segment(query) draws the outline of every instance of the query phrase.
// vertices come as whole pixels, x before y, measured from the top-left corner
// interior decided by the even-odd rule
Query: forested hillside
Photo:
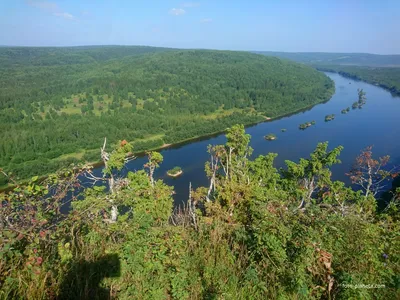
[[[81,46],[79,47],[0,47],[0,66],[3,67],[30,66],[46,66],[63,65],[100,63],[108,60],[121,58],[149,53],[155,53],[159,52],[172,51],[177,49],[156,47],[140,46]]]
[[[400,95],[400,55],[382,55],[363,53],[330,53],[306,52],[302,53],[258,51],[257,53],[268,56],[277,57],[309,65],[321,71],[326,71],[335,72],[347,77],[378,85],[388,90],[395,95]]]
[[[277,170],[273,164],[277,154],[271,153],[249,160],[252,150],[249,146],[250,136],[245,134],[244,125],[238,125],[226,131],[227,142],[223,145],[210,145],[208,149],[210,160],[204,165],[209,185],[193,189],[188,185],[186,208],[173,210],[172,187],[153,177],[164,160],[160,153],[150,152],[143,170],[128,173],[124,179],[117,174],[124,166],[126,155],[133,149],[129,143],[121,141],[114,150],[107,144],[101,150],[105,165],[101,179],[92,174],[91,169],[62,170],[41,182],[35,178],[7,193],[0,194],[0,299],[291,299],[307,300],[312,299],[400,299],[400,189],[392,190],[381,211],[377,210],[378,194],[386,181],[397,176],[396,170],[388,168],[389,157],[374,158],[370,147],[361,152],[349,174],[351,180],[362,188],[356,191],[339,181],[332,180],[332,166],[338,163],[343,147],[329,148],[327,143],[319,143],[309,157],[287,162],[284,168]],[[84,174],[98,185],[81,192],[79,175]],[[77,193],[71,198],[71,189]]]
[[[383,67],[400,67],[400,55],[392,54],[394,55],[383,55],[364,53],[335,53],[313,52],[283,52],[261,51],[255,51],[254,53],[262,54],[268,56],[278,57],[307,64],[330,65],[366,66]]]
[[[327,65],[325,66],[319,65],[315,65],[316,68],[322,71],[336,72],[346,77],[352,78],[357,80],[361,80],[373,84],[378,85],[388,90],[393,94],[400,96],[400,67],[396,68],[380,67],[382,68],[372,67],[348,66],[336,66],[338,65],[331,66]]]
[[[134,143],[134,151],[149,149],[222,130],[236,123],[248,124],[289,113],[329,99],[334,89],[333,82],[323,74],[309,67],[275,58],[242,52],[192,50],[182,51],[161,48],[139,47],[109,47],[46,48],[0,48],[0,157],[0,166],[7,172],[12,172],[20,179],[55,171],[62,166],[81,160],[93,161],[98,159],[97,149],[105,135],[112,144],[122,138]],[[0,184],[4,184],[6,180],[2,177]]]

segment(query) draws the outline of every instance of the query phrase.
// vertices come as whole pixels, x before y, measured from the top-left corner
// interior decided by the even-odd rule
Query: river
[[[333,179],[349,182],[346,175],[355,159],[362,149],[373,144],[374,157],[386,155],[391,155],[391,163],[400,165],[400,127],[398,123],[400,115],[400,98],[393,96],[387,91],[379,87],[367,83],[346,78],[337,73],[324,73],[335,81],[336,91],[334,95],[328,102],[317,105],[308,110],[289,116],[261,123],[247,128],[246,132],[251,135],[251,146],[254,150],[253,157],[271,152],[278,153],[275,163],[276,168],[285,166],[284,161],[289,160],[297,161],[302,157],[307,158],[319,142],[329,141],[329,149],[340,145],[345,146],[340,156],[342,163],[332,167]],[[155,172],[156,179],[163,179],[166,184],[174,186],[176,195],[174,195],[176,204],[186,200],[188,196],[189,181],[194,189],[199,186],[206,186],[208,183],[204,170],[205,163],[209,157],[206,150],[208,145],[222,144],[226,141],[224,133],[185,144],[171,147],[161,151],[164,161],[159,169]],[[341,114],[341,110],[351,106],[358,99],[357,88],[363,89],[366,93],[367,102],[362,109],[351,110],[348,114]],[[127,164],[124,172],[142,169],[143,165],[147,159],[143,157],[139,157]],[[177,178],[168,177],[165,172],[175,166],[180,166],[183,170],[183,174]],[[316,124],[303,131],[298,128],[299,124],[307,122],[316,120]],[[265,141],[264,136],[270,133],[276,134],[277,139],[273,141]],[[335,114],[336,118],[330,122],[325,122],[324,117],[329,114]],[[288,130],[285,132],[281,132],[282,127]]]

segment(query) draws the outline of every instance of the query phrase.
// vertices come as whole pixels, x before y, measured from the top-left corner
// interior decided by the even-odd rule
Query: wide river
[[[375,157],[386,155],[390,155],[392,164],[400,164],[400,127],[398,123],[400,116],[400,98],[392,96],[389,92],[379,87],[362,82],[349,79],[334,73],[324,73],[335,81],[336,91],[333,97],[326,103],[317,105],[310,109],[293,115],[258,124],[247,128],[246,132],[251,135],[251,146],[254,150],[253,157],[271,152],[278,153],[275,163],[277,168],[285,166],[284,160],[298,161],[302,157],[307,158],[319,142],[329,141],[329,149],[341,145],[345,147],[340,156],[342,163],[333,167],[333,179],[349,182],[346,175],[355,159],[362,149],[373,144],[373,152]],[[204,170],[205,163],[209,157],[207,153],[207,145],[225,144],[226,139],[223,133],[219,135],[162,150],[164,161],[155,174],[156,178],[163,179],[166,184],[174,186],[176,194],[175,199],[176,204],[186,200],[188,196],[189,181],[193,187],[206,186],[208,183]],[[358,98],[357,89],[362,88],[366,93],[367,102],[362,109],[351,110],[348,114],[341,114],[341,110],[351,106]],[[147,159],[143,157],[139,157],[127,165],[126,171],[141,170]],[[184,172],[179,178],[169,178],[165,172],[175,166],[181,166]],[[299,124],[307,122],[316,120],[316,124],[303,131],[298,128]],[[274,141],[266,141],[263,136],[273,132],[278,138]],[[325,122],[324,119],[326,114],[335,114],[336,118],[330,122]],[[286,128],[287,132],[281,132],[281,128]]]

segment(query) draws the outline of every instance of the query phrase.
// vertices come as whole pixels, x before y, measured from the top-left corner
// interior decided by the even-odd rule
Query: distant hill
[[[395,95],[400,96],[400,55],[382,55],[362,53],[329,53],[307,52],[301,53],[281,52],[255,51],[254,53],[281,58],[309,65],[321,71],[326,71],[339,73],[343,76],[363,81],[380,86]]]
[[[98,159],[98,148],[105,136],[111,144],[123,139],[133,142],[134,151],[143,151],[224,130],[235,124],[250,124],[297,111],[329,99],[334,90],[334,84],[327,76],[308,66],[275,58],[244,52],[204,50],[182,50],[148,47],[105,46],[99,47],[44,48],[22,47],[0,48],[0,168],[12,172],[19,178],[45,174],[76,161],[92,161]]]
[[[106,61],[112,59],[117,59],[129,56],[134,56],[149,53],[155,53],[173,51],[180,49],[145,46],[118,46],[108,45],[106,46],[88,46],[66,47],[16,47],[0,46],[0,66],[5,67],[15,65],[28,65],[41,66],[75,64],[83,64]],[[303,63],[317,65],[348,65],[386,67],[400,67],[400,55],[383,55],[363,53],[335,53],[313,52],[286,52],[264,51],[252,51],[253,53],[277,57]]]
[[[89,46],[67,47],[4,47],[0,47],[0,67],[23,66],[45,66],[98,63],[113,59],[120,59],[125,57],[134,56],[145,54],[171,51],[177,49],[145,46]]]
[[[400,67],[400,55],[383,55],[363,53],[334,53],[312,52],[282,52],[260,51],[254,51],[253,53],[269,56],[273,56],[302,63],[316,65],[345,65],[364,66],[387,67]]]
[[[321,71],[334,72],[338,73],[343,76],[357,80],[361,80],[381,87],[391,92],[393,95],[400,96],[400,67],[383,67],[361,66],[332,65],[314,65],[317,69]]]

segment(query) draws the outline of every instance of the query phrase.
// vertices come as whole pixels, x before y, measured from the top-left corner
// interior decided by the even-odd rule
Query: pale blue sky
[[[400,54],[400,0],[235,0],[227,1],[223,0],[203,1],[133,0],[0,0],[0,45],[52,46],[99,45],[111,44],[126,45],[145,45],[184,48],[202,48],[244,50],[260,50],[302,52],[310,51],[333,52],[364,52],[386,54]]]

